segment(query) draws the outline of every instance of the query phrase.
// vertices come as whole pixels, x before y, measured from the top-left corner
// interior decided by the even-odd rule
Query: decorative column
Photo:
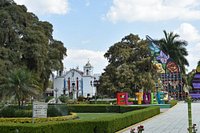
[[[189,128],[188,129],[189,133],[192,133],[192,115],[191,102],[191,98],[192,97],[188,96],[188,122]]]

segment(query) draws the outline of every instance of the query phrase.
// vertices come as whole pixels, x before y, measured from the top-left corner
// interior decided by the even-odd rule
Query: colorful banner
[[[162,84],[164,88],[164,90],[166,90],[170,92],[175,91],[180,91],[182,87],[182,80],[179,67],[173,60],[169,55],[162,51],[160,47],[156,44],[159,43],[155,41],[148,36],[146,36],[146,38],[148,42],[149,46],[148,44],[151,53],[152,61],[154,68],[156,68],[157,72],[161,74],[161,78]]]
[[[146,36],[146,38],[149,44],[149,48],[151,52],[151,56],[153,57],[153,61],[152,61],[155,66],[156,66],[159,73],[178,73],[180,72],[179,69],[178,65],[177,65],[169,55],[163,52],[153,39],[152,39],[148,36]]]

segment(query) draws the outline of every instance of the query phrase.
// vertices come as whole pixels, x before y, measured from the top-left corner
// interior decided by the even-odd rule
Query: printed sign
[[[33,102],[33,118],[47,118],[47,112],[48,104],[43,102]]]

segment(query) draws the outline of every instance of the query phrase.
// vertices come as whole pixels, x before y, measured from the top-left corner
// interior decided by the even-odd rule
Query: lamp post
[[[32,123],[34,123],[34,119],[33,115],[34,115],[33,107],[34,97],[32,95],[31,99],[32,107]]]
[[[98,87],[100,85],[100,81],[95,79],[94,77],[94,82],[93,83],[96,89],[95,94],[95,105],[97,100],[98,99],[96,99]]]
[[[56,95],[56,105],[58,102],[57,95],[58,89],[57,87],[54,91],[55,91]]]
[[[66,93],[66,88],[63,88],[63,94],[65,97]]]

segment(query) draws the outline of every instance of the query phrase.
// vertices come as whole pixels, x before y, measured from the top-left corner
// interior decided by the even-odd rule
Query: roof
[[[83,75],[85,73],[81,71],[76,69],[71,69],[65,73],[65,76],[72,71],[75,71],[81,75]]]
[[[89,61],[88,61],[84,67],[92,67],[92,66]]]

